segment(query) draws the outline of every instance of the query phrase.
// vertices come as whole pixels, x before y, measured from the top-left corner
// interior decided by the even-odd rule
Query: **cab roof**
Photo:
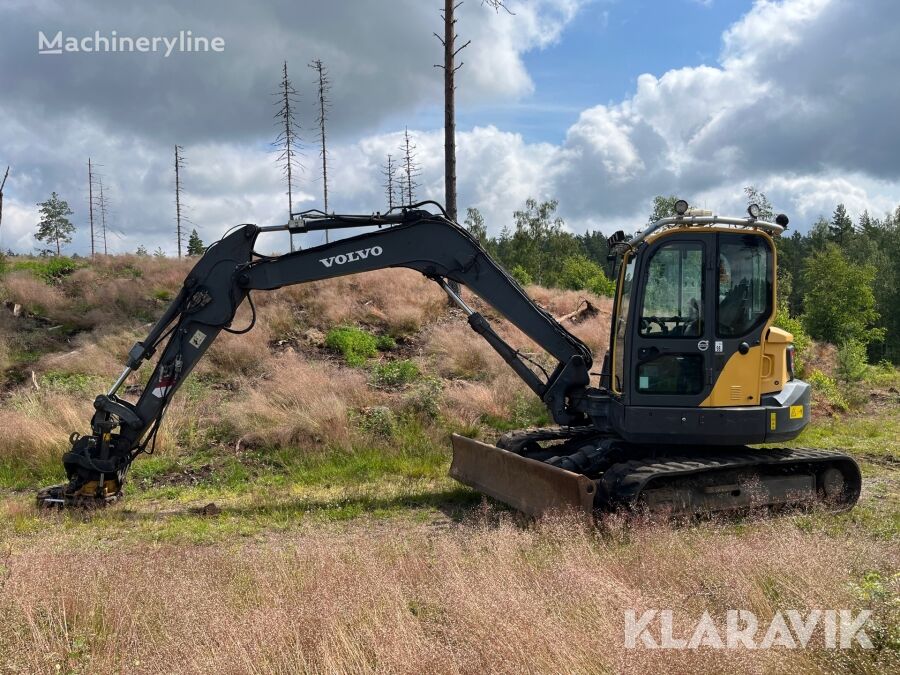
[[[786,225],[761,220],[750,217],[741,217],[710,215],[706,212],[702,215],[689,214],[668,217],[657,220],[626,241],[632,248],[650,237],[654,237],[669,229],[695,227],[699,229],[708,229],[716,227],[730,227],[736,230],[747,229],[761,231],[776,237],[786,230]]]

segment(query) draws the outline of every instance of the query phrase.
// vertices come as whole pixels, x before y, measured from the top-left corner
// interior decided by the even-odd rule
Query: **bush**
[[[589,290],[595,294],[601,296],[614,297],[616,287],[615,282],[607,278],[601,269],[600,274],[592,277],[587,288]]]
[[[843,381],[847,383],[856,383],[862,381],[866,375],[867,369],[867,352],[865,344],[855,339],[849,339],[840,346],[837,353],[837,369],[838,377]]]
[[[441,396],[443,389],[443,383],[438,377],[424,377],[408,395],[405,401],[405,408],[413,412],[421,415],[429,419],[434,420],[439,417]]]
[[[64,257],[50,257],[52,258],[30,259],[15,261],[9,268],[14,271],[29,271],[35,276],[41,279],[47,283],[53,283],[74,272],[79,266],[75,261],[70,258]]]
[[[389,335],[384,335],[376,337],[376,348],[380,351],[390,351],[397,348],[397,343],[395,339]]]
[[[372,374],[373,383],[377,386],[382,387],[400,387],[410,383],[419,378],[421,374],[420,370],[416,364],[409,360],[398,360],[381,363],[374,366]]]
[[[55,390],[71,394],[81,394],[98,393],[102,388],[102,383],[97,377],[79,373],[70,373],[54,371],[49,371],[40,377],[41,385]]]
[[[360,366],[364,364],[367,359],[376,355],[378,348],[378,342],[375,336],[361,329],[350,326],[339,326],[328,331],[325,340],[326,346],[341,353],[349,365]]]
[[[832,406],[845,412],[849,409],[850,405],[843,393],[839,389],[836,381],[818,370],[813,370],[807,378],[815,393],[822,397]]]
[[[396,427],[396,418],[393,412],[387,406],[372,406],[366,408],[361,411],[360,424],[361,428],[372,435],[387,438],[393,437]]]
[[[572,290],[588,290],[598,295],[613,296],[615,289],[615,284],[607,278],[601,267],[595,262],[581,255],[567,257],[563,262],[559,280],[560,287]]]
[[[533,284],[533,280],[530,274],[521,265],[515,264],[510,271],[510,274],[520,285],[525,286]]]
[[[869,384],[878,387],[896,387],[900,386],[900,371],[890,362],[886,360],[882,360],[877,364],[870,366],[867,370],[865,381]]]
[[[549,412],[543,402],[535,396],[528,394],[517,394],[513,403],[511,413],[511,420],[514,428],[538,427],[548,425],[550,422]]]

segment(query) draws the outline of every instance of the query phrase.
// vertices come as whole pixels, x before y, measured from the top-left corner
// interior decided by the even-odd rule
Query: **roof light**
[[[760,207],[757,203],[753,203],[749,205],[747,210],[752,219],[756,219],[760,216]]]
[[[680,199],[675,202],[674,208],[677,215],[682,216],[686,213],[689,207],[688,202],[682,199]]]
[[[775,223],[787,229],[788,228],[789,220],[788,216],[782,213],[776,216]]]

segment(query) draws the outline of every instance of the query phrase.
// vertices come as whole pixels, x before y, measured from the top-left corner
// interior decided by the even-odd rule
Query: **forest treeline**
[[[786,234],[776,238],[779,272],[777,283],[779,302],[779,324],[792,332],[799,346],[810,338],[838,345],[850,371],[859,363],[886,361],[900,364],[900,207],[878,218],[865,212],[854,223],[843,204],[837,204],[830,219],[823,216],[802,232],[794,223]],[[597,229],[573,234],[557,213],[558,201],[528,199],[521,209],[514,211],[512,225],[505,225],[497,236],[489,236],[482,214],[476,208],[468,208],[463,226],[521,283],[577,290],[611,296],[615,289],[613,263],[608,257],[607,235]],[[61,247],[70,241],[73,228],[68,220],[69,206],[55,195],[41,205],[42,218],[36,237],[51,245],[41,253],[60,255]],[[675,196],[656,196],[648,222],[674,214]],[[759,204],[763,220],[773,220],[775,212],[765,195],[751,187],[745,189],[748,202]],[[188,255],[200,255],[205,248],[194,230],[189,241]],[[4,267],[16,267],[0,260],[0,272]],[[138,255],[148,254],[141,246]]]

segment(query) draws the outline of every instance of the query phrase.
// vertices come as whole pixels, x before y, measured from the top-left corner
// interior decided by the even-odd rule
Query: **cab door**
[[[697,407],[708,398],[713,382],[713,349],[715,330],[715,307],[713,301],[714,258],[716,251],[716,234],[683,232],[661,237],[642,252],[640,268],[637,272],[637,301],[632,303],[630,359],[628,388],[630,404],[636,406]]]
[[[765,334],[774,313],[774,250],[771,240],[758,232],[721,232],[716,235],[717,250],[713,297],[715,302],[715,334],[713,342],[713,387],[708,397],[700,404],[704,407],[746,406],[759,404],[762,378],[766,376],[763,357]],[[768,368],[774,367],[770,360]]]

